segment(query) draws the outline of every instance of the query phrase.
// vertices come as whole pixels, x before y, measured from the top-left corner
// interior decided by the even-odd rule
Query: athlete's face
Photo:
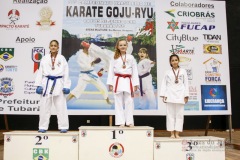
[[[127,43],[124,39],[123,41],[119,41],[117,49],[118,48],[119,49],[121,53],[125,53],[127,49]]]
[[[170,62],[172,67],[174,68],[178,68],[179,61],[177,57],[175,56],[172,57]]]
[[[142,51],[139,51],[138,55],[139,55],[140,60],[142,60],[148,57],[147,53]]]
[[[55,53],[58,52],[59,47],[57,43],[54,41],[52,41],[49,47],[51,52],[51,53]]]

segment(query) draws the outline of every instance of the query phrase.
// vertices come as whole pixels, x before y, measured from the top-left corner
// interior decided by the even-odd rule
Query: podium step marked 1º
[[[117,160],[115,159],[122,160],[153,160],[153,136],[154,132],[152,127],[142,127],[136,126],[132,128],[126,127],[122,128],[116,127],[79,127],[79,160]]]

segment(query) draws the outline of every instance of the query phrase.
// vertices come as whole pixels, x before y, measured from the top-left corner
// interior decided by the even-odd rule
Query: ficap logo
[[[175,22],[173,18],[170,22],[166,22],[168,23],[168,25],[167,29],[171,29],[174,33],[175,29],[179,29],[178,24],[180,22]]]

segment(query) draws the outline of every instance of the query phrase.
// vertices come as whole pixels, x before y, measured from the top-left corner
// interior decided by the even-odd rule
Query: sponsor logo
[[[198,41],[198,37],[192,36],[187,35],[189,34],[183,34],[179,36],[176,34],[167,34],[166,37],[167,40],[172,41],[177,41],[178,43],[185,42],[189,41],[194,42]]]
[[[197,96],[198,92],[197,91],[197,87],[195,86],[189,86],[189,95],[190,95],[189,99],[193,100],[197,100]]]
[[[16,39],[16,43],[35,43],[35,38],[30,37],[28,38],[23,38],[17,37]]]
[[[217,35],[207,34],[203,34],[204,40],[210,43],[219,43],[217,42],[221,41],[221,35]]]
[[[219,72],[220,68],[220,66],[222,63],[216,59],[211,57],[210,59],[209,59],[202,63],[204,64],[206,69],[205,74],[205,81],[208,83],[221,83],[221,73]]]
[[[174,15],[175,9],[173,9],[171,10],[166,11],[164,12],[175,18],[175,13]]]
[[[7,96],[11,96],[12,95],[14,90],[14,86],[13,79],[8,77],[3,77],[5,78],[1,78],[0,81],[1,85],[0,83],[0,96],[4,96],[5,99]]]
[[[174,33],[175,29],[179,29],[178,24],[180,22],[175,22],[173,18],[170,22],[166,22],[168,23],[168,25],[167,29],[171,29]]]
[[[186,160],[194,160],[194,153],[187,153],[186,156]]]
[[[0,64],[0,71],[1,73],[4,69],[4,66]]]
[[[41,27],[39,28],[42,30],[49,30],[51,26],[54,26],[55,24],[55,22],[51,20],[52,15],[53,13],[51,8],[49,7],[43,7],[40,11],[40,16],[41,18],[39,22],[38,20],[36,25]]]
[[[189,2],[185,2],[177,1],[179,2],[175,1],[170,1],[170,6],[173,7],[192,8],[199,8],[210,9],[214,9],[214,4],[200,3]]]
[[[48,2],[48,0],[13,0],[13,4],[47,4]]]
[[[215,29],[217,27],[214,25],[203,25],[199,22],[182,22],[180,28],[180,29],[185,30],[203,30],[210,31]]]
[[[34,47],[32,50],[32,59],[34,63],[34,74],[38,68],[39,68],[41,59],[42,59],[45,54],[45,49],[42,47]]]
[[[49,160],[49,149],[47,148],[33,148],[33,160]]]
[[[8,72],[17,72],[18,68],[18,66],[14,65],[5,65],[5,71]]]
[[[194,55],[195,54],[194,50],[196,50],[194,48],[188,49],[186,49],[184,45],[171,45],[171,50],[169,50],[171,54],[175,54],[184,55],[184,54],[189,55]]]
[[[13,9],[9,11],[7,15],[8,15],[8,20],[9,18],[10,22],[9,24],[0,24],[0,28],[13,29],[20,29],[29,28],[29,24],[15,24],[19,21],[20,17],[20,11],[16,9]]]
[[[205,18],[215,18],[215,13],[213,12],[208,12],[210,11],[206,12],[202,12],[188,11],[178,11],[177,14],[179,17],[190,17]]]
[[[202,110],[227,110],[227,100],[226,89],[226,85],[201,85],[202,104]]]
[[[109,148],[109,152],[112,157],[117,158],[121,157],[124,153],[124,149],[123,145],[117,142],[112,144],[111,144]]]
[[[0,48],[0,58],[5,61],[7,61],[14,57],[14,48]]]
[[[204,53],[207,54],[222,54],[222,45],[212,44],[204,44],[203,47]]]

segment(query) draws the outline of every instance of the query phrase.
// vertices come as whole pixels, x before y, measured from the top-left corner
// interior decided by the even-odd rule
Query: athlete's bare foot
[[[131,128],[135,126],[132,124],[126,126],[129,127]]]
[[[171,134],[170,138],[175,138],[174,131],[171,131]]]
[[[180,138],[179,133],[177,130],[175,133],[175,137],[178,138]]]
[[[119,125],[119,128],[124,128],[125,126],[126,125],[123,124]]]

